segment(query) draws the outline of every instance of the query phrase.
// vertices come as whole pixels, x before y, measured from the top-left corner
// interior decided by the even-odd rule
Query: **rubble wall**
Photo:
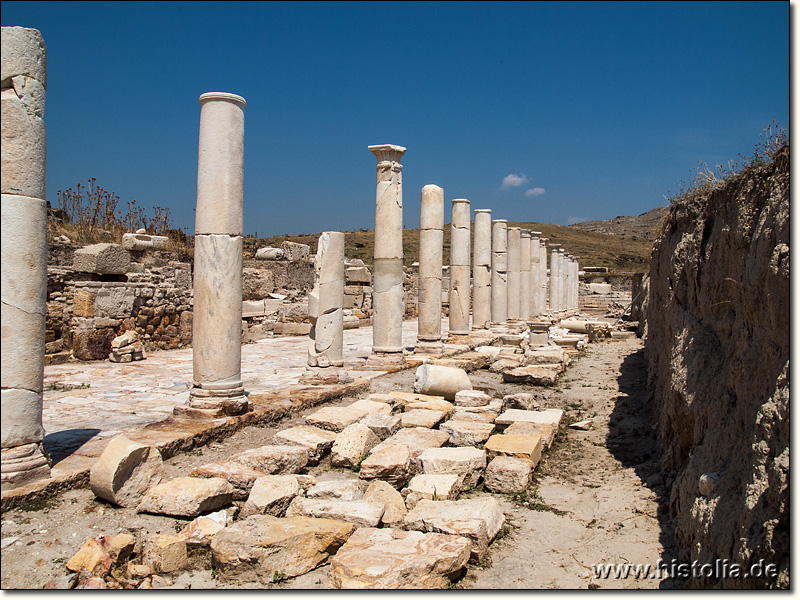
[[[789,558],[789,317],[789,147],[778,152],[774,162],[749,169],[709,195],[699,195],[672,204],[661,236],[655,243],[650,269],[646,346],[650,383],[658,416],[662,465],[667,481],[674,479],[669,508],[675,523],[675,541],[681,560],[707,563],[724,558],[747,567],[761,560],[778,565],[780,576],[773,580],[735,579],[691,581],[696,587],[787,587]]]

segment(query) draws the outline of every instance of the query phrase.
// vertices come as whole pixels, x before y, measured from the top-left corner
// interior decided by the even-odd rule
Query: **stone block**
[[[404,446],[408,448],[414,461],[425,450],[431,448],[437,448],[442,446],[449,441],[449,433],[436,429],[418,428],[402,428],[395,434],[382,442],[371,451],[374,453],[379,452],[386,448],[396,445]]]
[[[96,294],[84,289],[76,288],[73,297],[73,314],[75,317],[90,318],[95,316],[94,301],[95,303]]]
[[[328,406],[320,409],[306,417],[306,421],[309,425],[330,431],[336,432],[340,432],[350,425],[357,422],[368,413],[366,410],[357,408]]]
[[[229,482],[234,488],[233,495],[233,500],[243,500],[247,499],[255,482],[260,478],[268,474],[264,471],[251,468],[233,460],[226,460],[202,465],[196,468],[189,473],[189,477],[204,478],[222,478]]]
[[[495,425],[491,422],[483,422],[479,420],[468,419],[462,420],[451,419],[440,426],[440,430],[444,431],[450,434],[450,443],[454,446],[475,446],[483,444],[495,430]],[[491,415],[484,415],[487,416],[491,418]]]
[[[137,512],[142,512],[192,518],[198,516],[202,513],[217,510],[232,503],[234,490],[232,485],[223,478],[207,478],[179,477],[153,487],[145,494],[137,508]]]
[[[387,481],[396,488],[402,487],[413,473],[414,465],[410,449],[404,444],[396,444],[383,447],[380,451],[375,448],[365,460],[360,464],[359,477],[363,479],[379,479]]]
[[[283,517],[292,499],[301,494],[301,489],[296,477],[289,475],[266,475],[256,479],[245,504],[239,516],[240,520],[252,515],[268,514],[277,517]]]
[[[112,341],[115,336],[114,330],[110,328],[101,328],[99,329],[78,329],[73,332],[72,342],[73,348],[73,355],[80,360],[102,360],[107,358],[111,351],[111,345]]]
[[[367,414],[372,414],[374,413],[387,415],[392,413],[393,409],[392,405],[382,402],[373,400],[361,399],[349,405],[348,408],[355,410],[366,411]]]
[[[313,498],[296,497],[287,508],[287,517],[298,516],[332,519],[351,523],[358,527],[376,527],[380,522],[385,508],[379,504],[363,501],[326,500]]]
[[[447,417],[454,412],[455,408],[454,404],[443,399],[435,399],[420,401],[411,401],[406,403],[404,407],[405,412],[417,409],[434,410],[444,412]]]
[[[310,323],[280,322],[275,322],[273,332],[277,335],[287,335],[304,336],[309,334],[311,327]]]
[[[120,506],[127,507],[136,506],[150,487],[159,483],[163,474],[162,458],[157,448],[133,442],[121,433],[110,441],[90,471],[89,481],[90,487],[95,495]]]
[[[326,500],[356,501],[362,499],[364,495],[366,485],[358,479],[338,479],[334,480],[328,480],[319,482],[306,491],[306,497],[310,498]]]
[[[316,568],[324,563],[340,549],[355,529],[354,525],[337,520],[302,517],[278,518],[267,515],[253,515],[217,533],[211,543],[212,566],[218,570],[218,576],[222,581],[256,582],[262,585],[273,583],[274,573],[281,573],[288,577],[296,577]]]
[[[388,396],[395,398],[395,402],[399,404],[401,407],[405,407],[408,403],[413,403],[435,401],[443,401],[444,397],[440,395],[430,395],[418,393],[395,391],[391,391]]]
[[[323,429],[308,425],[289,428],[282,431],[275,435],[275,441],[303,448],[307,451],[307,460],[309,465],[316,465],[330,450],[336,438],[336,433]]]
[[[359,464],[369,451],[380,443],[380,439],[369,426],[359,423],[352,423],[336,436],[331,449],[331,465],[335,467],[351,468]]]
[[[491,396],[478,390],[462,390],[457,392],[454,398],[454,402],[457,407],[478,407],[487,405],[491,402],[492,398]]]
[[[283,241],[281,247],[284,258],[290,261],[307,261],[310,256],[310,248],[308,245],[304,244],[287,241]]]
[[[496,416],[494,413],[482,412],[471,412],[463,410],[458,410],[451,416],[451,421],[470,421],[484,423],[494,423]]]
[[[461,490],[462,480],[460,476],[456,474],[423,474],[414,476],[408,484],[407,488],[406,505],[408,509],[412,509],[417,505],[420,500],[456,500]]]
[[[379,402],[387,404],[391,406],[393,411],[398,410],[402,407],[404,403],[402,399],[395,395],[395,393],[385,394],[380,393],[378,394],[370,394],[367,396],[367,400],[375,402]]]
[[[366,267],[347,267],[345,270],[345,283],[349,285],[360,284],[371,285],[371,275],[369,269]]]
[[[407,512],[406,505],[401,494],[396,489],[386,482],[381,480],[373,480],[369,485],[363,497],[364,501],[378,504],[384,507],[384,512],[381,518],[381,524],[390,527],[397,525],[402,525],[404,519]]]
[[[519,435],[497,434],[490,437],[484,447],[487,454],[490,459],[498,455],[507,456],[511,456],[528,459],[535,465],[539,462],[543,448],[542,437],[539,435]]]
[[[552,423],[534,423],[522,421],[518,421],[506,427],[503,433],[507,435],[538,435],[542,437],[543,448],[546,449],[550,447],[557,433],[557,427]]]
[[[405,528],[427,532],[435,532],[468,537],[472,542],[472,556],[478,560],[487,554],[489,545],[504,524],[505,518],[499,505],[493,497],[488,498],[442,501],[420,500],[413,510],[409,511],[405,519]]]
[[[197,517],[189,523],[176,535],[185,542],[188,547],[200,547],[209,546],[214,535],[228,525],[229,518],[227,509],[220,511]]]
[[[189,566],[186,542],[178,536],[164,533],[158,533],[148,536],[143,546],[143,563],[152,567],[154,572],[169,573],[185,569]]]
[[[540,398],[538,394],[530,393],[517,393],[503,396],[503,410],[511,409],[528,410],[538,410]]]
[[[124,274],[128,272],[131,261],[130,253],[119,244],[100,243],[76,249],[73,260],[73,269],[77,271],[101,274]]]
[[[486,467],[487,456],[484,450],[468,447],[446,447],[442,448],[430,448],[421,453],[418,458],[423,474],[455,474],[459,476],[462,489],[475,487],[482,476]]]
[[[406,412],[401,415],[401,423],[404,428],[414,428],[421,427],[431,429],[435,427],[446,417],[445,411],[424,409],[413,409]]]
[[[337,589],[443,589],[460,576],[470,556],[471,541],[464,537],[414,531],[364,528],[357,530],[331,561],[330,576],[331,587]]]
[[[557,430],[563,415],[563,410],[559,409],[552,408],[548,409],[535,411],[529,411],[513,409],[504,411],[495,421],[497,425],[510,425],[517,422],[521,422],[541,424],[550,424]]]
[[[488,463],[484,479],[484,487],[492,492],[508,494],[522,492],[530,485],[535,465],[529,459],[512,456],[497,456]]]
[[[400,417],[395,415],[369,413],[362,418],[360,423],[370,428],[377,436],[380,440],[384,440],[394,434],[402,427]]]

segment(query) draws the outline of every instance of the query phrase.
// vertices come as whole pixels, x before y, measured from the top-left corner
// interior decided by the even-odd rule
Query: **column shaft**
[[[492,220],[492,255],[491,304],[491,313],[492,325],[505,326],[507,322],[508,292],[508,281],[507,277],[508,267],[508,252],[507,220]]]
[[[323,232],[320,236],[315,261],[315,284],[308,298],[308,311],[312,326],[309,334],[308,365],[312,367],[343,367],[343,311],[344,289],[344,247],[345,235],[341,232]]]
[[[530,255],[531,237],[528,231],[522,230],[520,233],[520,320],[525,321],[529,321],[531,317],[531,259]]]
[[[516,227],[510,227],[507,229],[508,241],[508,267],[507,290],[508,297],[507,314],[508,321],[517,321],[520,317],[520,228]]]
[[[551,245],[550,248],[551,252],[550,269],[550,309],[551,313],[556,314],[560,309],[560,294],[561,290],[560,279],[560,258],[558,250],[558,245]]]
[[[547,238],[540,238],[539,251],[539,267],[541,271],[540,277],[539,298],[539,316],[541,317],[547,311],[549,282],[549,276],[547,266]]]
[[[540,306],[540,292],[542,271],[539,267],[540,263],[539,256],[540,252],[539,247],[540,232],[531,232],[530,245],[531,281],[531,318],[536,320],[539,316],[541,311]]]
[[[422,188],[420,218],[419,286],[418,295],[418,342],[442,342],[442,278],[443,256],[444,198],[443,189],[435,185],[427,185]]]
[[[449,335],[469,335],[470,331],[470,205],[467,199],[453,199],[452,206],[450,260],[449,326]]]
[[[474,219],[473,285],[473,294],[472,325],[473,329],[488,329],[491,321],[491,270],[492,256],[491,237],[492,233],[491,210],[487,209],[476,209]]]

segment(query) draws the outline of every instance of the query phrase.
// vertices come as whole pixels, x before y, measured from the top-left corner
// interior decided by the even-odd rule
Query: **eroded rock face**
[[[720,582],[723,587],[774,585],[788,587],[789,543],[789,283],[789,147],[776,154],[775,162],[752,168],[711,194],[678,201],[671,206],[661,235],[654,246],[650,269],[646,346],[650,383],[658,416],[663,472],[676,480],[671,494],[671,512],[675,519],[675,539],[681,561],[713,562],[714,557],[749,565],[761,560],[779,565],[779,579],[764,582],[732,578]],[[697,483],[704,473],[718,473],[711,495],[701,496]]]

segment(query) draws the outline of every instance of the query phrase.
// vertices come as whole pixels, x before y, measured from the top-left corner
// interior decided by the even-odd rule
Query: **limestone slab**
[[[333,519],[351,523],[359,527],[375,527],[381,522],[381,518],[385,509],[382,505],[365,501],[328,500],[313,498],[296,497],[287,508],[287,517],[298,516]]]
[[[207,478],[179,477],[157,485],[149,489],[142,499],[137,508],[137,512],[142,512],[194,518],[204,512],[213,511],[231,504],[233,497],[234,489],[232,485],[223,478]]]
[[[222,478],[229,482],[234,488],[233,497],[234,500],[243,500],[247,499],[255,482],[260,478],[268,474],[267,472],[246,466],[233,460],[228,460],[204,464],[192,470],[189,474],[190,477],[205,478]]]
[[[483,444],[495,430],[495,425],[491,422],[484,422],[477,420],[461,420],[451,419],[440,426],[440,430],[445,431],[450,434],[450,443],[455,446],[475,446]]]
[[[402,496],[395,488],[386,482],[381,480],[373,480],[369,485],[363,497],[364,501],[378,504],[384,507],[384,512],[381,518],[381,524],[389,527],[401,525],[407,513],[406,505]]]
[[[297,473],[303,469],[308,462],[308,451],[305,446],[281,445],[267,445],[247,451],[232,456],[229,460],[250,468],[256,469],[267,474],[290,474]]]
[[[461,390],[455,394],[454,402],[457,407],[471,407],[486,406],[491,402],[492,398],[491,396],[478,390]]]
[[[408,428],[422,427],[432,429],[447,417],[444,411],[425,409],[413,409],[405,412],[401,416],[401,423],[403,427]]]
[[[287,428],[275,435],[275,440],[286,444],[299,446],[306,449],[308,457],[308,464],[315,465],[329,452],[336,438],[336,433],[325,429],[308,425]]]
[[[484,487],[492,492],[508,494],[522,492],[530,485],[535,464],[530,460],[513,456],[497,456],[489,462],[485,474]]]
[[[472,412],[461,410],[454,412],[451,418],[451,421],[468,421],[484,423],[494,423],[496,416],[494,413],[482,412]]]
[[[409,403],[435,401],[438,400],[440,401],[445,399],[440,395],[432,395],[420,393],[416,393],[396,391],[392,391],[388,395],[395,398],[398,403],[404,407]]]
[[[501,425],[508,425],[518,422],[536,423],[551,424],[557,429],[563,416],[563,410],[559,409],[552,408],[538,411],[529,411],[514,409],[508,410],[502,413],[496,420],[496,424]]]
[[[368,427],[377,435],[380,440],[384,440],[394,434],[402,427],[400,416],[373,413],[369,413],[363,417],[360,423]]]
[[[546,449],[550,447],[557,433],[557,429],[553,423],[535,423],[522,421],[518,421],[506,427],[503,433],[507,435],[538,435],[542,437],[543,448]]]
[[[452,403],[442,399],[431,399],[433,400],[415,401],[408,402],[404,407],[404,411],[409,411],[417,409],[435,410],[444,412],[448,416],[453,413],[455,409],[455,405]]]
[[[302,492],[296,477],[289,475],[265,475],[255,480],[246,502],[239,515],[240,520],[252,515],[266,514],[282,518],[292,500]]]
[[[365,484],[357,479],[343,479],[339,480],[330,480],[318,482],[306,492],[306,497],[310,498],[326,500],[357,501],[363,498],[365,491]]]
[[[406,506],[412,510],[420,500],[456,500],[461,489],[462,482],[460,476],[456,474],[421,474],[413,477],[409,482],[407,486]]]
[[[359,464],[362,459],[368,454],[371,449],[380,443],[380,439],[368,426],[361,423],[352,423],[336,436],[331,449],[331,465],[337,467],[350,468]]]
[[[180,531],[177,536],[185,542],[188,547],[192,547],[209,546],[214,535],[229,524],[228,510],[223,510],[217,512],[195,518]]]
[[[393,444],[380,449],[374,448],[368,457],[360,464],[359,477],[363,479],[383,479],[395,487],[401,487],[413,473],[414,465],[409,447],[404,444]]]
[[[328,406],[320,409],[306,417],[306,422],[310,425],[323,429],[336,432],[341,432],[348,426],[360,420],[368,411],[360,408],[346,407],[338,407]]]
[[[482,476],[486,466],[486,452],[477,448],[465,447],[446,447],[442,448],[430,448],[421,453],[418,458],[423,474],[455,474],[459,476],[462,488],[470,488],[475,487]]]
[[[425,450],[431,448],[437,448],[443,446],[449,439],[449,433],[438,430],[423,428],[403,428],[374,448],[373,453],[379,452],[391,446],[398,445],[404,446],[409,449],[413,459],[415,459]]]
[[[541,457],[543,446],[541,435],[519,435],[497,434],[490,437],[484,447],[490,459],[499,455],[530,459],[534,465],[538,463]]]
[[[362,528],[353,535],[331,561],[330,582],[332,588],[341,589],[438,589],[445,588],[460,575],[470,557],[471,543],[469,539],[459,536],[392,529],[380,529]]]

